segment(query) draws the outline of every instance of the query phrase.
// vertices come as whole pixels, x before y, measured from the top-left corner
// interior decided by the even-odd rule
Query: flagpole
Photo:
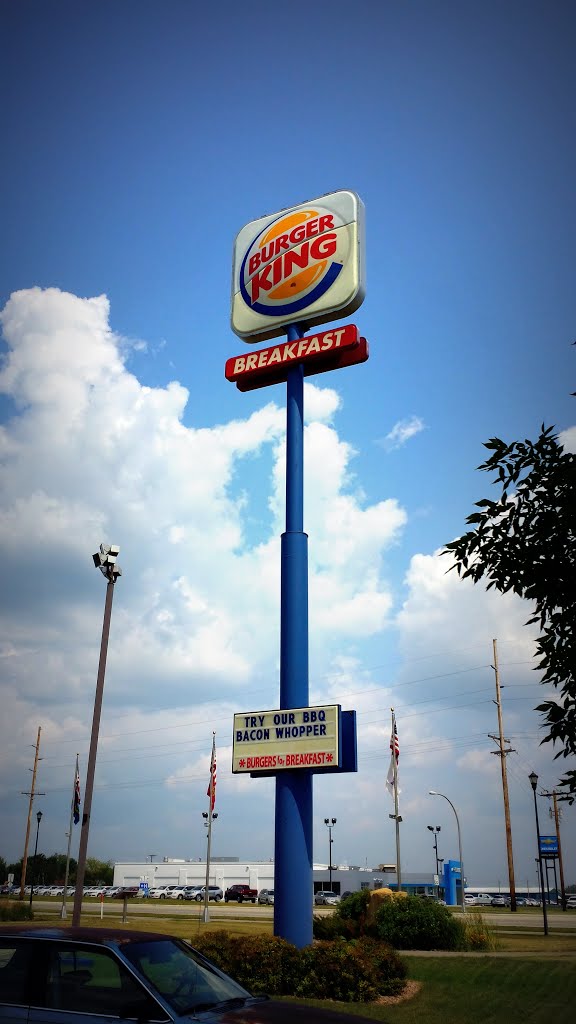
[[[70,814],[68,836],[67,856],[65,874],[64,888],[61,911],[61,919],[67,919],[67,911],[66,904],[69,873],[70,856],[73,818],[76,793],[76,783],[79,773],[79,756],[77,752],[72,794],[70,809]]]
[[[397,755],[396,756],[397,733],[394,709],[391,709],[392,719],[392,734],[391,744],[393,748],[393,783],[395,812],[393,816],[395,820],[396,856],[397,892],[401,891],[401,869],[400,846],[400,823],[402,819],[399,813],[398,786]]]
[[[213,732],[213,740],[210,770],[210,782],[207,793],[209,800],[207,823],[207,846],[206,869],[205,892],[204,901],[203,920],[204,924],[209,922],[209,890],[210,868],[211,844],[212,816],[215,798],[215,794],[214,790],[215,784],[215,732]]]

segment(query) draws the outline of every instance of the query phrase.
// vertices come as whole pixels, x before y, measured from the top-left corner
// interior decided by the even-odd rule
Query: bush
[[[370,965],[377,973],[378,981],[378,988],[380,995],[395,995],[404,990],[407,971],[406,965],[393,948],[385,943],[366,937],[364,937],[353,944],[357,957],[363,962]]]
[[[481,913],[477,909],[466,914],[466,920],[463,922],[465,934],[466,948],[470,950],[482,951],[487,950],[496,950],[499,945],[494,933],[485,921]]]
[[[304,998],[333,999],[348,1002],[365,1002],[375,1000],[379,995],[378,980],[372,966],[362,962],[357,955],[353,944],[341,939],[316,943],[300,951],[302,966],[300,977],[294,989],[294,995]]]
[[[448,908],[432,901],[427,901],[415,896],[407,896],[401,900],[389,899],[383,902],[376,913],[372,924],[368,926],[369,934],[391,945],[396,949],[438,950],[461,950],[466,948],[465,930],[461,922],[454,918]]]
[[[336,912],[328,916],[323,916],[315,915],[313,918],[313,935],[315,939],[324,940],[332,940],[336,938],[341,938],[350,939],[358,937],[360,933],[357,922],[349,919],[341,919]]]
[[[231,937],[223,931],[201,935],[195,943],[196,947],[251,992],[265,992],[271,995],[294,995],[304,998],[327,998],[345,1001],[368,1001],[376,999],[380,994],[392,994],[402,990],[406,971],[403,963],[392,949],[371,939],[322,941],[300,950],[283,939],[268,936],[248,937]]]
[[[251,992],[257,993],[262,992],[273,994],[290,994],[298,977],[298,951],[295,946],[280,938],[271,936],[230,937],[224,930],[201,935],[194,943],[199,950]]]
[[[352,893],[338,904],[336,910],[335,915],[339,918],[357,923],[361,930],[366,919],[370,902],[371,890],[365,889]]]
[[[33,920],[33,912],[27,902],[8,900],[0,900],[0,920],[5,921],[12,921]]]

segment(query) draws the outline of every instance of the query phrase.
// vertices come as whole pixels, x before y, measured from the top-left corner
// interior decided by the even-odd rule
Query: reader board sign
[[[268,773],[286,769],[291,770],[302,768],[338,768],[340,763],[340,725],[341,709],[340,705],[311,707],[234,714],[233,756],[232,773]]]
[[[228,380],[235,383],[240,391],[246,391],[286,381],[291,366],[302,363],[304,376],[320,373],[366,361],[368,357],[368,345],[365,339],[359,337],[358,327],[350,324],[340,328],[306,336],[294,341],[285,341],[270,347],[232,357],[226,361],[225,375]]]
[[[233,260],[231,325],[234,332],[249,344],[282,335],[289,324],[305,323],[307,328],[349,315],[361,305],[365,293],[364,270],[364,206],[353,191],[342,190],[252,221],[242,228],[235,239]]]

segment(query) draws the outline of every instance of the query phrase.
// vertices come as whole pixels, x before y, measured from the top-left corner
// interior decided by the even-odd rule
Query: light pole
[[[79,926],[81,914],[89,832],[91,808],[104,684],[114,585],[122,570],[116,563],[120,548],[116,545],[105,546],[101,544],[98,552],[93,555],[94,566],[100,570],[107,580],[107,585],[101,643],[93,715],[91,736],[86,777],[86,784],[79,847],[75,894],[72,918],[72,926]]]
[[[39,830],[41,820],[43,815],[41,811],[38,811],[36,816],[37,820],[37,828],[34,853],[34,867],[33,880],[31,886],[29,906],[31,910],[32,906],[34,886],[37,880],[37,864],[36,860],[37,854]]]
[[[543,913],[543,920],[544,934],[548,936],[548,925],[543,873],[541,852],[540,851],[540,835],[536,791],[538,776],[534,771],[529,774],[529,779],[533,792],[534,804],[536,823],[537,841],[539,873]]]
[[[461,832],[459,818],[456,809],[451,801],[447,796],[436,791],[431,790],[428,794],[439,796],[447,800],[451,807],[455,815],[457,828],[460,864],[461,886],[462,912],[466,914],[466,906],[464,896],[465,878],[462,851]]]
[[[332,845],[333,841],[332,836],[332,830],[338,820],[334,817],[330,819],[325,817],[324,822],[328,829],[329,835],[329,888],[332,892],[332,872],[333,868],[332,861]]]
[[[210,869],[211,845],[212,823],[218,817],[218,813],[213,811],[206,811],[201,813],[204,820],[204,824],[207,829],[207,844],[206,867],[204,902],[203,919],[204,923],[209,923],[209,889]],[[210,802],[212,801],[212,785],[209,790]]]
[[[436,875],[439,879],[439,863],[438,852],[437,835],[441,830],[441,826],[434,826],[428,825],[427,829],[433,833],[435,855],[436,867]],[[439,880],[438,882],[436,887],[437,891],[437,896],[439,899]]]

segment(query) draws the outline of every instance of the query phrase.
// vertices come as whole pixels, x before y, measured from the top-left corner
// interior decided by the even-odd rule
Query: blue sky
[[[315,783],[316,860],[326,860],[323,816],[338,816],[334,855],[351,863],[391,861],[394,839],[385,782],[391,704],[397,708],[400,735],[405,868],[416,871],[434,858],[421,839],[433,817],[456,852],[452,821],[426,791],[443,788],[461,808],[469,877],[489,883],[506,872],[501,790],[488,733],[495,731],[491,638],[499,638],[502,681],[511,687],[503,721],[516,753],[508,758],[518,874],[533,872],[533,818],[527,775],[534,765],[550,789],[564,766],[539,746],[527,606],[470,589],[447,576],[435,553],[462,530],[473,503],[489,491],[489,480],[477,472],[488,437],[536,437],[541,423],[554,424],[574,446],[574,271],[576,136],[573,4],[566,2],[356,2],[197,6],[186,2],[20,3],[2,8],[3,78],[0,290],[4,335],[0,401],[3,423],[2,544],[11,585],[2,640],[4,729],[0,802],[6,858],[22,853],[30,745],[43,725],[42,829],[46,852],[65,848],[67,775],[77,750],[86,761],[103,597],[90,557],[102,539],[120,544],[124,576],[117,587],[90,846],[95,856],[129,860],[155,849],[166,857],[203,854],[201,818],[212,728],[220,747],[218,854],[273,856],[273,784],[234,779],[229,770],[233,711],[274,706],[278,691],[277,539],[282,529],[283,387],[242,394],[224,378],[224,360],[247,349],[228,327],[233,236],[247,221],[341,188],[355,189],[367,207],[367,296],[353,319],[370,342],[369,363],[309,380],[306,507],[311,563],[311,690],[314,701],[336,700],[359,711],[359,775]],[[574,882],[575,809],[565,808],[567,870]],[[399,425],[414,425],[403,444],[393,444]]]

